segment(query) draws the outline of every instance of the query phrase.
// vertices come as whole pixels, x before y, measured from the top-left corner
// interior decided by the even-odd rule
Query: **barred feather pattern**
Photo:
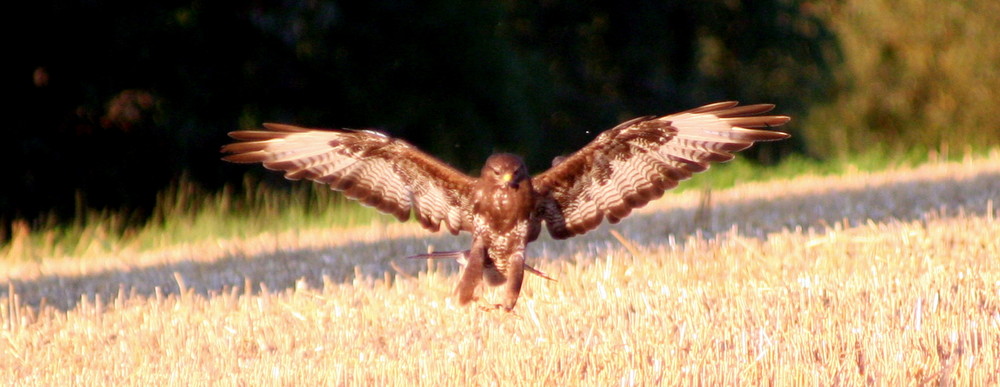
[[[740,106],[735,102],[721,102],[662,117],[642,117],[628,121],[604,132],[584,148],[561,160],[549,170],[533,178],[532,183],[538,195],[536,216],[544,221],[549,232],[554,238],[563,239],[584,233],[597,227],[605,219],[614,224],[630,214],[633,209],[641,207],[694,174],[708,169],[711,163],[730,161],[735,156],[731,153],[748,148],[756,142],[778,140],[790,137],[786,133],[763,129],[779,126],[790,120],[788,116],[762,116],[774,107],[766,104]]]
[[[405,221],[413,213],[423,227],[435,232],[443,226],[453,234],[472,230],[472,225],[469,195],[474,179],[452,168],[403,141],[369,130],[331,130],[309,129],[279,124],[265,124],[265,130],[231,132],[229,136],[242,141],[227,145],[222,150],[230,155],[223,160],[240,163],[261,162],[267,169],[285,171],[285,177],[291,180],[307,179],[328,185],[348,197]]]
[[[475,215],[474,220],[477,225],[474,237],[483,239],[487,248],[487,258],[485,263],[487,271],[492,270],[496,272],[492,275],[491,285],[496,286],[503,283],[508,275],[512,256],[517,255],[523,256],[526,245],[530,242],[527,238],[531,226],[527,220],[521,221],[514,225],[511,229],[498,232],[490,227],[491,219],[484,219],[482,215]]]

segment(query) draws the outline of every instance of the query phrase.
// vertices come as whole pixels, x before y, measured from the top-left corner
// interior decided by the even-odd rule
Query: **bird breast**
[[[477,226],[484,226],[495,232],[503,233],[512,230],[517,224],[527,222],[534,207],[534,203],[530,181],[525,181],[516,188],[504,186],[496,186],[482,187],[475,196],[474,215],[481,220]]]

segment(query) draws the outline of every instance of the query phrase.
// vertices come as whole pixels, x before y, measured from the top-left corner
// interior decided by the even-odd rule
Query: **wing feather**
[[[230,133],[231,138],[241,141],[223,146],[222,151],[229,154],[223,160],[239,163],[261,163],[266,168],[285,172],[285,177],[291,180],[306,179],[329,185],[333,189],[342,191],[346,197],[357,200],[404,221],[413,213],[423,227],[437,232],[443,224],[449,232],[471,231],[469,194],[473,179],[403,141],[373,131],[308,129],[284,124],[264,124],[265,130],[238,131]]]
[[[547,171],[534,177],[532,183],[539,198],[536,214],[545,222],[550,234],[555,238],[561,239],[584,233],[597,227],[605,219],[614,224],[630,214],[632,210],[660,197],[679,182],[709,168],[712,163],[729,161],[735,156],[731,153],[746,149],[758,141],[780,140],[789,137],[788,133],[759,129],[779,126],[789,121],[789,117],[761,115],[773,109],[775,105],[763,104],[739,106],[736,101],[715,103],[663,117],[642,117],[625,122],[601,134],[587,146],[558,162]]]

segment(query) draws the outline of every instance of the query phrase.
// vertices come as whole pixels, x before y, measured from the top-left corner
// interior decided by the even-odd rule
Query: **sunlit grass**
[[[83,209],[77,211],[79,215],[72,222],[59,222],[54,219],[36,221],[34,227],[23,221],[16,221],[11,226],[11,239],[0,250],[0,260],[33,260],[62,256],[85,257],[160,249],[184,243],[192,243],[209,239],[242,237],[290,230],[367,225],[378,219],[387,220],[391,218],[344,198],[327,187],[307,182],[294,185],[291,189],[278,189],[248,179],[238,192],[228,187],[220,192],[208,193],[183,178],[179,183],[159,195],[150,219],[137,222],[129,212],[98,211]]]
[[[991,385],[1000,382],[1000,223],[996,206],[1000,199],[1000,152],[984,157],[875,172],[854,171],[834,176],[810,175],[715,190],[708,201],[698,189],[671,195],[614,226],[606,225],[583,237],[565,241],[543,239],[529,246],[529,261],[559,279],[553,283],[529,276],[514,315],[456,306],[450,292],[456,280],[455,264],[400,259],[431,244],[446,248],[462,247],[468,241],[424,232],[417,225],[374,222],[371,226],[283,232],[180,245],[162,251],[86,258],[51,258],[2,264],[0,298],[0,376],[14,385],[179,384],[322,385],[361,384],[424,385],[547,385],[764,384]],[[488,291],[483,298],[493,302],[499,295]]]
[[[344,198],[326,187],[308,182],[299,182],[290,189],[279,189],[248,179],[238,191],[230,187],[218,192],[207,192],[183,178],[176,185],[159,195],[153,214],[148,220],[136,220],[137,215],[124,211],[97,211],[83,208],[79,209],[77,218],[70,222],[60,222],[55,219],[43,219],[32,222],[16,221],[9,225],[11,238],[0,247],[0,261],[36,260],[46,258],[67,256],[74,257],[102,256],[162,249],[181,244],[222,238],[226,239],[297,230],[324,229],[330,227],[346,228],[369,225],[374,221],[393,223],[393,218]],[[985,153],[946,154],[916,150],[905,153],[873,150],[849,158],[821,161],[793,155],[775,166],[763,167],[739,157],[732,162],[715,166],[709,171],[682,183],[674,192],[709,188],[720,189],[751,181],[767,181],[806,174],[835,175],[860,171],[873,171],[967,157],[982,157]]]

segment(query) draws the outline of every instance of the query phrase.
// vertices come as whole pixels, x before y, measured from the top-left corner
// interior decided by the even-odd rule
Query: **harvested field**
[[[566,241],[540,240],[529,247],[529,262],[559,279],[556,283],[529,276],[514,314],[457,306],[451,296],[458,264],[402,260],[432,246],[444,250],[464,248],[469,239],[426,233],[413,224],[389,223],[354,229],[299,230],[238,240],[215,240],[158,251],[105,256],[65,257],[0,264],[0,376],[11,385],[372,385],[558,385],[879,384],[994,385],[1000,383],[1000,227],[1000,152],[986,157],[876,173],[851,173],[837,177],[802,176],[791,180],[740,185],[723,191],[670,194],[617,225],[606,225],[580,238]],[[499,299],[488,291],[485,300]]]

